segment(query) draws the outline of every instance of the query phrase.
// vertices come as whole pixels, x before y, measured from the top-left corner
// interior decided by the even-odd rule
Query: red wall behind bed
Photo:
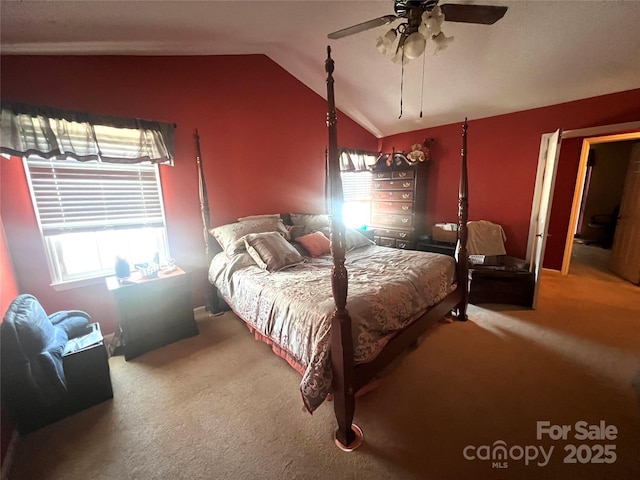
[[[161,172],[171,253],[182,268],[193,271],[194,305],[202,305],[207,283],[193,134],[198,128],[205,173],[208,185],[213,226],[230,222],[243,215],[292,211],[323,212],[325,149],[327,144],[326,101],[264,55],[242,56],[136,57],[118,56],[2,56],[1,61],[1,86],[3,100],[46,105],[69,109],[177,123],[175,167],[161,166]],[[35,294],[49,312],[72,307],[85,310],[101,323],[104,333],[113,332],[116,326],[115,303],[103,283],[57,292],[50,286],[46,260],[20,159],[0,160],[2,209],[8,243],[18,279],[23,291]],[[344,115],[339,115],[340,144],[376,151],[378,139]],[[324,75],[323,58],[318,58],[318,75]]]
[[[541,135],[560,128],[565,130],[636,121],[640,120],[640,89],[487,118],[469,121],[468,138],[468,156],[470,220],[489,220],[502,225],[507,237],[506,247],[509,254],[520,257],[526,254],[529,225]],[[410,151],[412,145],[430,137],[435,139],[431,149],[433,159],[429,167],[427,209],[427,224],[439,222],[457,222],[457,195],[460,164],[461,132],[462,117],[460,123],[404,133],[384,138],[381,143],[383,151],[399,150]],[[549,231],[552,237],[548,240],[544,266],[560,270],[579,161],[580,145],[576,149],[575,140],[566,140],[562,146]]]

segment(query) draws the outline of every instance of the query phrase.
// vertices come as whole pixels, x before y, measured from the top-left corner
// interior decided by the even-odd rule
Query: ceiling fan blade
[[[493,6],[462,4],[445,4],[440,6],[445,17],[445,21],[452,22],[456,22],[482,24],[488,25],[493,24],[502,18],[509,7],[503,6]]]
[[[387,15],[371,20],[328,34],[328,39],[338,39],[350,35],[358,33],[380,26],[386,25],[394,21],[398,18],[396,15]]]

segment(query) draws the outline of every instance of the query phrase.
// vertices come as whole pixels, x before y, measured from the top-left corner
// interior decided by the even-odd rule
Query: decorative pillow
[[[289,235],[291,240],[295,240],[299,237],[312,232],[306,232],[306,229],[304,225],[290,225],[292,226],[287,226],[288,232],[289,230]]]
[[[304,262],[303,258],[300,254],[280,233],[273,232],[248,234],[244,236],[244,243],[247,251],[251,256],[259,267],[270,272],[276,272],[288,267],[300,264]]]
[[[313,257],[318,257],[325,254],[330,253],[330,240],[321,232],[317,231],[297,238],[296,242],[300,243],[309,253]]]
[[[216,239],[228,257],[246,250],[243,238],[246,235],[252,233],[277,232],[285,238],[289,238],[287,229],[280,218],[261,218],[257,219],[251,219],[241,222],[219,226],[209,231]]]
[[[324,229],[328,229],[330,226],[330,215],[324,214],[298,214],[290,213],[291,223],[295,226],[300,225],[304,225],[305,234]]]
[[[376,243],[365,236],[357,230],[350,228],[346,228],[345,232],[346,248],[348,252],[359,247],[368,246]]]
[[[280,219],[280,214],[262,214],[260,215],[254,215],[238,218],[238,222],[241,222],[249,220],[260,219],[270,218],[273,219]]]

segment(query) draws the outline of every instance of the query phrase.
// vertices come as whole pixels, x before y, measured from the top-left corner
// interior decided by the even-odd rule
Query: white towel
[[[502,226],[485,220],[471,221],[467,222],[468,230],[468,236],[467,249],[469,255],[505,255],[506,251],[504,245],[506,238]]]

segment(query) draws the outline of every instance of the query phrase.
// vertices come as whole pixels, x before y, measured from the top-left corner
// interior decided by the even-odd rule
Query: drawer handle
[[[403,187],[407,188],[411,186],[411,182],[405,182],[401,185],[403,185]]]
[[[410,194],[406,193],[404,194],[402,194],[402,198],[405,199],[406,199],[410,198]]]
[[[377,176],[377,178],[384,178],[385,174],[383,173],[378,173]]]
[[[405,232],[400,232],[399,235],[401,238],[405,238],[407,237],[407,233]]]
[[[390,181],[389,184],[390,185],[394,185],[395,182],[394,181]]]
[[[400,208],[402,208],[402,210],[407,211],[411,208],[410,207],[406,205],[404,205]]]
[[[382,185],[379,183],[374,183],[374,187],[376,188],[378,188]]]
[[[402,223],[407,223],[409,222],[409,218],[404,217],[402,218],[401,219]]]
[[[401,177],[406,177],[407,175],[407,173],[405,172],[400,172],[399,175]]]

